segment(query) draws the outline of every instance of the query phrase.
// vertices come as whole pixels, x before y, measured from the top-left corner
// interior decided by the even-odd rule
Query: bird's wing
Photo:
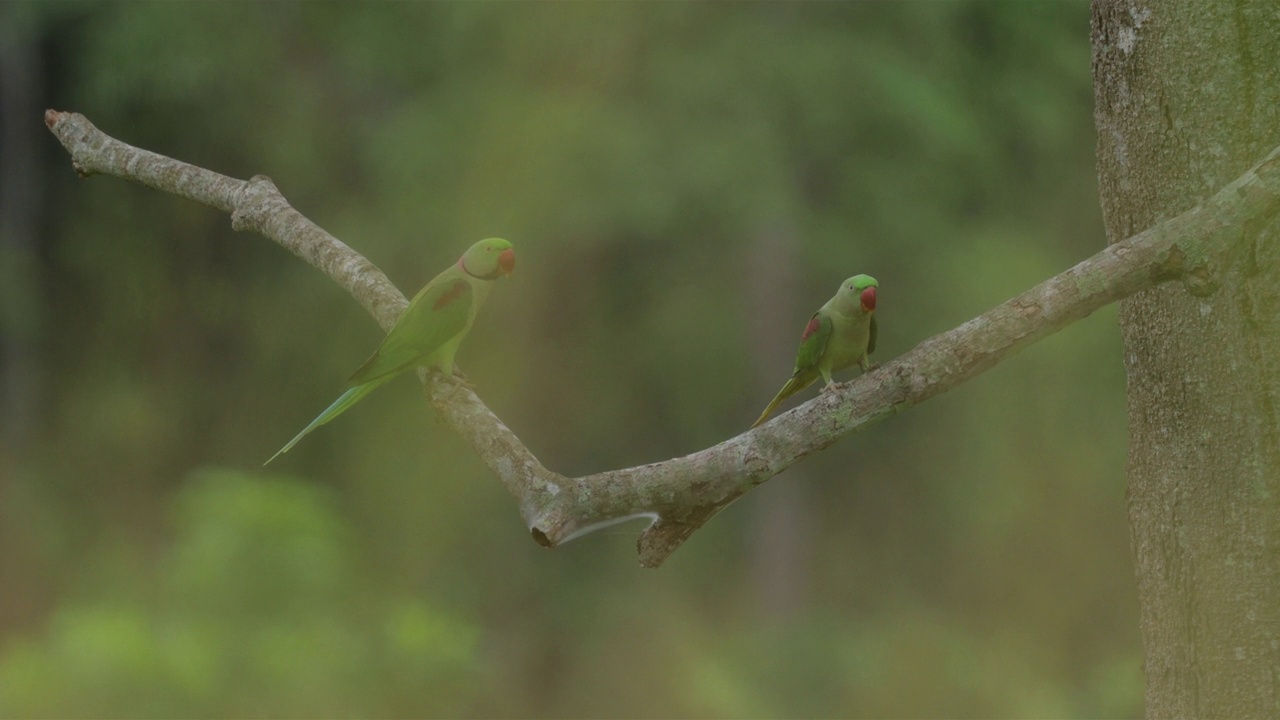
[[[820,310],[813,315],[803,331],[794,369],[794,373],[798,373],[816,368],[819,361],[824,354],[833,330],[833,324],[831,319]]]
[[[350,378],[351,385],[357,385],[416,366],[429,355],[465,329],[474,296],[470,283],[465,278],[445,272],[429,283],[416,295],[377,350]]]

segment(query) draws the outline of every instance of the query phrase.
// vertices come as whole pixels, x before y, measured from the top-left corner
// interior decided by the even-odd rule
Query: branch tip
[[[546,533],[539,528],[534,527],[529,530],[533,540],[540,546],[548,548],[553,548],[555,545],[547,535]]]

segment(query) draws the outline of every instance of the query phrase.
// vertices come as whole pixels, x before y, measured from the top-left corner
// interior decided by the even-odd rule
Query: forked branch
[[[656,568],[698,528],[728,503],[812,453],[976,376],[1020,350],[1107,305],[1163,282],[1180,279],[1193,295],[1212,293],[1235,254],[1280,212],[1280,151],[1277,147],[1264,160],[1198,206],[1105,249],[1085,261],[946,333],[927,339],[906,354],[759,427],[691,455],[646,465],[570,479],[547,469],[469,388],[437,373],[421,374],[428,398],[455,431],[462,435],[516,498],[534,540],[551,548],[595,528],[638,515],[653,518],[638,541],[640,563]],[[77,173],[114,175],[230,212],[234,229],[255,231],[285,247],[332,278],[366,308],[385,331],[408,303],[380,271],[370,262],[294,210],[265,175],[241,181],[125,144],[102,133],[82,115],[48,110],[44,120],[70,154]]]

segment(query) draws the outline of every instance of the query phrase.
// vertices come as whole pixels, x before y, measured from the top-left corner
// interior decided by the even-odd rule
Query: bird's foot
[[[477,392],[478,389],[459,368],[454,367],[451,375],[449,376],[452,381],[465,387],[473,392]]]
[[[877,369],[881,366],[881,363],[875,362],[876,363],[871,363],[864,367],[862,372],[865,374],[873,371]]]

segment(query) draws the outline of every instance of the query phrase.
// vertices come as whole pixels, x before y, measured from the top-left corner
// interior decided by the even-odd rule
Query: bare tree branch
[[[1181,280],[1191,294],[1203,295],[1214,291],[1234,255],[1280,212],[1280,151],[1277,147],[1266,159],[1197,207],[1110,246],[1085,261],[946,333],[927,339],[906,354],[763,425],[699,452],[656,463],[571,479],[548,470],[471,390],[437,373],[421,373],[428,398],[455,431],[464,437],[515,497],[534,540],[551,548],[590,530],[631,517],[648,516],[654,520],[638,541],[640,563],[656,568],[699,527],[730,502],[804,458],[853,433],[959,385],[1033,343],[1111,303],[1169,280]],[[255,231],[284,246],[332,278],[366,308],[385,330],[390,328],[407,302],[374,265],[293,209],[266,176],[238,180],[127,145],[100,132],[82,115],[48,110],[45,122],[71,155],[74,168],[83,176],[107,173],[230,212],[234,229]]]

